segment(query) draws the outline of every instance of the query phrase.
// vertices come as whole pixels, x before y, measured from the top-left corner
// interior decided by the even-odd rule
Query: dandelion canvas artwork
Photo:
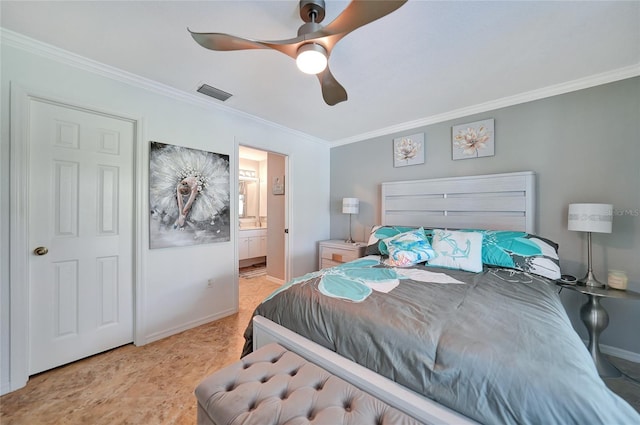
[[[425,162],[424,133],[419,133],[408,136],[401,137],[393,140],[394,160],[394,167],[402,167],[404,166],[421,164]]]
[[[452,126],[452,157],[454,160],[493,156],[495,151],[494,148],[494,119],[488,119],[467,124]]]
[[[230,240],[230,189],[229,156],[205,151],[155,142],[151,142],[150,151],[149,187],[150,225],[150,249],[201,244]]]

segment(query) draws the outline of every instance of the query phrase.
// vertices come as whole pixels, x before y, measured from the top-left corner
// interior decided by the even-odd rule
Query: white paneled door
[[[29,106],[29,241],[32,252],[29,262],[29,374],[33,374],[131,342],[133,337],[133,149],[136,131],[135,122],[39,100],[31,99]]]

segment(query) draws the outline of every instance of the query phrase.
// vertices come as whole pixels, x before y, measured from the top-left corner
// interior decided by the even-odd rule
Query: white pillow
[[[471,232],[451,231],[439,229],[433,229],[432,247],[435,252],[435,257],[429,260],[428,264],[432,266],[437,266],[474,272],[481,272],[483,268],[482,257],[482,246],[483,234],[476,232]]]

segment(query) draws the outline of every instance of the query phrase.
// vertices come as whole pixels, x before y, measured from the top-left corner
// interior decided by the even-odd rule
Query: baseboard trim
[[[266,277],[266,281],[267,280],[274,283],[281,285],[282,285],[286,282],[284,280],[280,279],[267,275]]]
[[[8,383],[4,383],[0,388],[0,395],[4,395],[7,394],[12,391],[11,384],[10,382],[6,382]]]
[[[620,358],[626,360],[636,363],[640,363],[640,353],[637,353],[611,346],[600,344],[600,351],[605,354]],[[588,341],[585,341],[585,344],[588,344]]]
[[[173,335],[213,321],[218,320],[238,312],[238,309],[228,309],[217,314],[206,316],[200,319],[185,323],[181,325],[169,328],[165,330],[153,333],[146,336],[144,344],[147,344]]]

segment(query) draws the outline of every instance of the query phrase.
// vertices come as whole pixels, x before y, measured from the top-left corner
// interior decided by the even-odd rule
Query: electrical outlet
[[[208,279],[207,283],[207,287],[210,288],[212,288],[214,285],[214,279]]]

